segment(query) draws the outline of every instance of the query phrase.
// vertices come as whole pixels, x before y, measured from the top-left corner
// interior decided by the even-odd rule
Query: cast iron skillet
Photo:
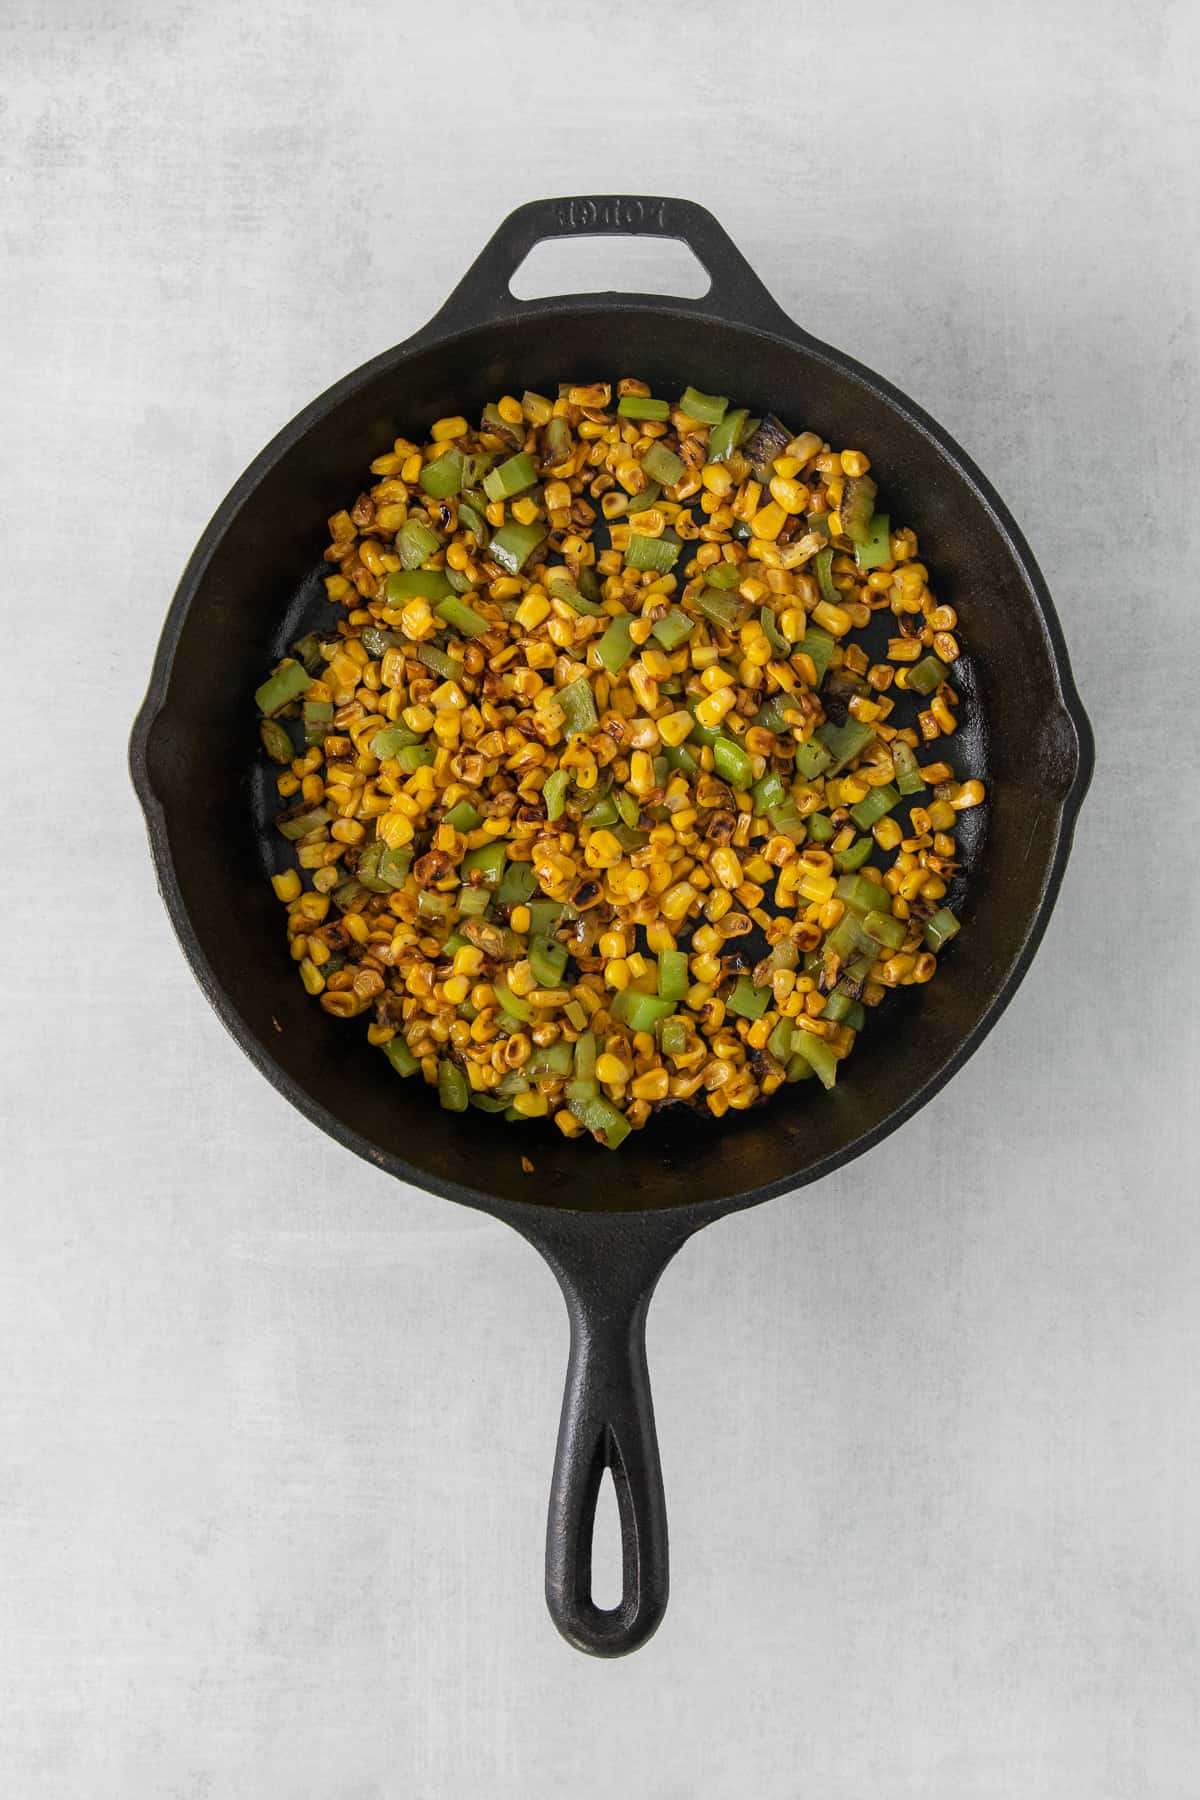
[[[130,753],[162,896],[201,988],[253,1063],[309,1120],[395,1177],[506,1219],[543,1254],[559,1278],[571,1320],[570,1356],[547,1526],[546,1597],[557,1628],[580,1650],[615,1656],[644,1643],[661,1620],[668,1593],[667,1523],[643,1342],[647,1307],[659,1274],[682,1244],[709,1221],[814,1181],[879,1142],[935,1094],[983,1040],[1024,976],[1047,924],[1092,766],[1092,740],[1049,594],[1021,534],[994,490],[950,436],[887,382],[810,337],[780,310],[714,217],[697,204],[675,199],[600,197],[531,202],[509,216],[437,316],[415,336],[349,375],[303,411],[257,458],[221,505],[194,553],[170,608]],[[865,1033],[833,1094],[802,1083],[762,1110],[711,1124],[675,1108],[612,1154],[541,1127],[520,1130],[487,1116],[445,1114],[421,1084],[400,1082],[366,1039],[311,1004],[284,958],[279,910],[264,875],[281,853],[270,824],[274,785],[257,752],[252,694],[265,669],[311,620],[330,617],[320,585],[326,517],[345,503],[383,443],[510,390],[554,393],[559,379],[605,379],[634,372],[670,396],[688,382],[867,450],[894,515],[916,525],[941,598],[958,607],[971,653],[954,672],[972,724],[965,751],[989,787],[989,806],[963,818],[965,926],[937,983],[901,993]],[[682,238],[709,272],[713,286],[701,301],[615,293],[516,302],[508,278],[542,238],[603,232]],[[613,1470],[623,1542],[623,1600],[601,1610],[591,1598],[591,1541],[596,1497],[605,1465]]]

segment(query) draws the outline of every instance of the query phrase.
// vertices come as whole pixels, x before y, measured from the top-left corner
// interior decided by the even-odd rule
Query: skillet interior
[[[998,1013],[1040,934],[1070,832],[1061,809],[1078,767],[1077,735],[1060,690],[1052,640],[1031,577],[974,477],[886,395],[819,347],[649,304],[618,309],[598,299],[595,307],[547,312],[387,354],[315,405],[258,460],[218,515],[183,580],[190,601],[178,627],[162,710],[139,726],[151,789],[162,806],[158,863],[168,851],[178,889],[166,897],[202,985],[257,1065],[298,1105],[351,1148],[421,1186],[484,1206],[507,1200],[616,1211],[701,1204],[725,1210],[804,1183],[865,1148],[926,1099]],[[251,696],[266,667],[311,620],[332,617],[319,584],[326,518],[364,486],[368,462],[398,431],[421,436],[429,420],[526,387],[552,393],[561,378],[602,379],[628,370],[670,393],[690,381],[867,451],[893,516],[915,525],[940,598],[957,607],[972,661],[955,683],[970,696],[957,755],[989,784],[989,807],[963,816],[967,925],[937,982],[897,996],[887,1018],[872,1020],[831,1095],[810,1082],[788,1089],[765,1108],[712,1125],[676,1108],[629,1138],[616,1156],[566,1141],[550,1126],[512,1127],[482,1114],[446,1115],[420,1083],[398,1081],[357,1023],[347,1028],[312,1004],[294,977],[264,868],[281,866],[272,781],[259,756]],[[521,1170],[522,1153],[537,1164],[533,1178]]]

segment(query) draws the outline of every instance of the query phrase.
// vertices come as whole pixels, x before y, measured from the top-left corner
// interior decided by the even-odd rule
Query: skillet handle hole
[[[592,1527],[591,1556],[591,1598],[596,1607],[604,1611],[617,1611],[624,1597],[624,1557],[617,1495],[611,1466],[606,1464],[601,1475]]]
[[[673,295],[690,299],[704,299],[711,287],[709,275],[692,251],[676,238],[621,237],[621,254],[614,260],[612,238],[588,237],[540,240],[516,267],[509,281],[510,292],[517,300],[530,301],[564,294],[605,292],[617,288],[624,292]]]

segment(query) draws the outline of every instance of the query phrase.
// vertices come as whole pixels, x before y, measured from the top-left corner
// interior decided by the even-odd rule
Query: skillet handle
[[[646,1642],[663,1619],[669,1592],[668,1529],[645,1346],[646,1315],[659,1274],[695,1226],[683,1226],[667,1215],[596,1215],[564,1215],[543,1209],[549,1221],[524,1228],[558,1275],[570,1317],[570,1351],[548,1513],[545,1588],[551,1618],[564,1638],[579,1650],[604,1658],[627,1654]],[[592,1596],[592,1543],[597,1499],[605,1468],[611,1470],[618,1508],[622,1551],[622,1597],[617,1607],[599,1608]]]
[[[681,198],[609,195],[536,200],[518,207],[505,219],[429,326],[443,332],[534,314],[539,308],[585,309],[595,304],[595,295],[573,294],[523,303],[510,290],[510,279],[535,245],[546,239],[576,236],[653,236],[680,240],[688,246],[710,276],[711,288],[701,299],[671,298],[671,306],[704,317],[741,323],[796,335],[796,325],[779,307],[739,249],[711,212],[696,202]],[[620,294],[622,306],[653,307],[662,305],[662,295]]]

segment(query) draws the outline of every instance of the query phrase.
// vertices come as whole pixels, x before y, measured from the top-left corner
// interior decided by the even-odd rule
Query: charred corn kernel
[[[902,837],[902,828],[893,818],[885,818],[876,822],[872,828],[873,836],[880,849],[886,852],[896,848]]]
[[[955,661],[960,653],[958,641],[951,632],[937,632],[934,637],[933,644],[933,649],[942,661],[949,664]]]
[[[887,654],[891,661],[904,663],[918,661],[923,656],[923,646],[918,638],[899,637],[888,639]]]
[[[949,802],[950,807],[956,812],[976,807],[984,802],[986,795],[984,784],[975,778],[962,783],[957,793]]]
[[[596,1078],[605,1086],[623,1086],[629,1081],[631,1069],[615,1055],[606,1052],[597,1057],[595,1065]]]
[[[613,867],[622,859],[622,846],[612,832],[605,829],[598,829],[591,833],[584,848],[584,856],[588,867],[595,869],[605,869]]]
[[[297,872],[292,868],[272,877],[272,885],[277,898],[285,904],[293,902],[301,894],[301,881]]]

